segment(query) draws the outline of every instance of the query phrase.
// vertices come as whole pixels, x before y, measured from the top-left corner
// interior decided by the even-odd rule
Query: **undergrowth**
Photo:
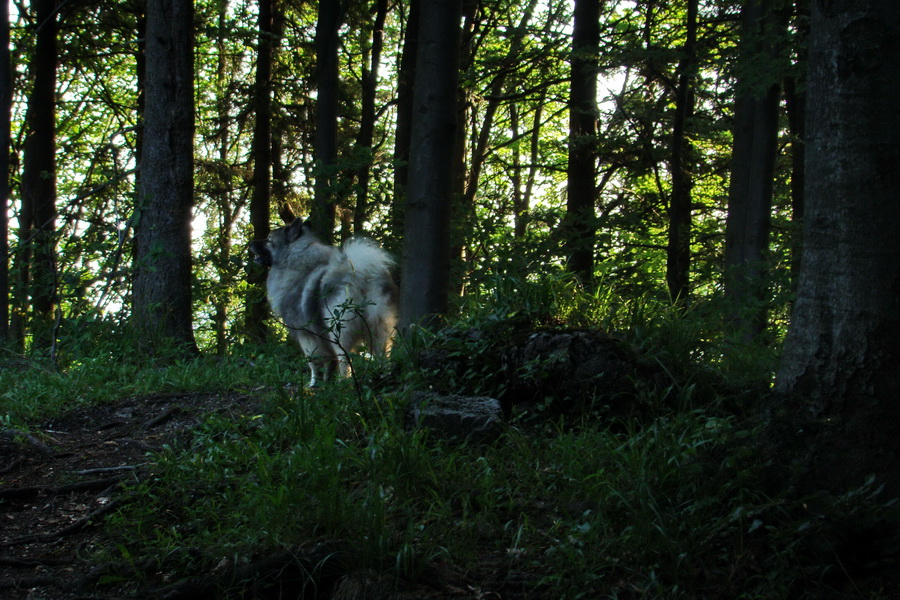
[[[735,412],[768,386],[774,355],[767,349],[728,349],[714,334],[717,325],[698,311],[682,311],[651,300],[622,302],[605,295],[584,296],[570,280],[547,284],[506,280],[489,303],[469,308],[454,327],[476,329],[514,320],[536,327],[601,326],[665,368],[681,394],[678,411],[662,410],[643,419],[600,422],[587,413],[537,422],[511,422],[499,438],[486,446],[436,438],[427,431],[409,431],[402,416],[409,389],[426,383],[402,368],[412,353],[439,340],[441,333],[407,339],[399,345],[388,375],[334,382],[310,392],[298,385],[297,355],[286,351],[256,351],[241,357],[199,359],[151,369],[107,355],[71,360],[64,369],[34,366],[0,374],[0,414],[9,422],[28,422],[77,405],[166,392],[245,389],[261,399],[259,411],[239,417],[211,416],[187,439],[155,455],[149,474],[127,491],[130,501],[108,520],[107,532],[112,541],[95,560],[124,563],[135,591],[198,573],[214,572],[224,564],[245,564],[277,550],[310,547],[322,542],[343,544],[351,558],[347,570],[379,574],[382,584],[396,590],[430,583],[437,598],[436,572],[472,586],[472,595],[533,598],[891,598],[897,589],[878,560],[851,566],[845,547],[852,536],[841,537],[833,522],[853,531],[896,527],[896,505],[879,501],[877,483],[869,481],[839,497],[811,503],[760,484],[765,464],[755,450],[753,423]],[[487,352],[483,338],[473,337],[471,352]]]

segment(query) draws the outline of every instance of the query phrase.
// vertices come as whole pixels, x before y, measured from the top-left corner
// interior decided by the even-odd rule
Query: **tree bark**
[[[9,323],[10,319],[9,242],[8,238],[9,230],[8,210],[10,194],[9,161],[11,138],[11,112],[12,84],[10,46],[9,6],[5,2],[0,8],[0,347],[4,347],[10,340],[10,332]]]
[[[340,42],[338,37],[341,15],[340,0],[320,0],[315,38],[316,58],[315,81],[316,85],[314,155],[316,165],[315,174],[314,199],[309,224],[324,242],[331,243],[334,237],[335,206],[335,187],[337,148],[338,96],[339,78],[338,47]]]
[[[272,163],[272,72],[275,40],[274,35],[273,0],[259,0],[258,31],[258,43],[254,95],[255,123],[252,144],[252,153],[254,161],[253,178],[253,188],[250,203],[250,221],[253,241],[268,238],[270,230],[271,181]],[[262,342],[268,337],[265,322],[268,310],[264,288],[267,273],[261,266],[251,261],[247,274],[248,288],[246,299],[246,331],[249,338]]]
[[[33,347],[46,348],[51,347],[53,314],[57,299],[56,248],[56,160],[56,96],[57,40],[58,32],[56,0],[37,0],[36,5],[36,44],[30,68],[34,81],[26,116],[27,137],[24,143],[21,191],[23,207],[20,219],[20,244],[24,247],[20,265],[20,282],[31,298]]]
[[[191,211],[193,200],[193,137],[194,131],[193,64],[193,5],[191,0],[147,0],[146,45],[145,105],[143,117],[143,145],[140,168],[141,172],[135,251],[135,271],[132,320],[140,344],[151,352],[157,353],[173,345],[182,351],[197,352],[192,327],[191,283],[192,275],[191,244]]]
[[[776,72],[760,72],[765,68],[770,70],[780,48],[779,38],[784,35],[778,16],[766,0],[746,0],[743,8],[733,146],[726,226],[725,249],[725,294],[731,311],[728,326],[736,341],[751,342],[765,330],[767,319],[767,260],[777,144],[780,89]]]
[[[402,266],[400,309],[401,328],[407,329],[412,325],[430,326],[445,313],[448,303],[450,243],[450,225],[453,178],[453,161],[457,122],[457,96],[461,6],[461,0],[431,0],[423,4],[418,39],[418,49],[411,129],[410,166],[405,215],[405,230]]]
[[[668,216],[669,223],[667,247],[667,264],[666,277],[669,294],[674,302],[687,302],[690,288],[690,248],[692,224],[691,203],[692,199],[691,146],[687,131],[688,120],[692,116],[694,103],[693,84],[695,79],[698,8],[698,0],[687,0],[686,39],[678,69],[678,81],[676,91],[670,167],[672,180]]]
[[[395,134],[394,161],[394,197],[391,214],[392,227],[394,231],[404,231],[404,212],[409,174],[409,166],[412,116],[413,112],[413,99],[421,6],[421,0],[410,0],[404,42],[398,75],[397,96],[397,114]]]
[[[567,195],[566,214],[562,224],[564,247],[568,260],[568,268],[586,286],[591,286],[593,277],[596,229],[595,206],[597,158],[596,122],[597,118],[597,84],[600,31],[599,26],[600,0],[576,0],[574,6],[574,17],[571,61],[571,76],[569,106],[569,152],[567,170]]]
[[[808,421],[800,446],[802,470],[796,474],[804,488],[838,490],[861,484],[869,473],[877,474],[892,496],[900,491],[900,378],[896,377],[900,356],[900,176],[900,110],[900,4],[893,0],[861,0],[851,3],[815,1],[811,21],[808,83],[807,202],[803,257],[797,298],[775,388],[787,396],[785,410]]]
[[[356,170],[357,198],[354,210],[354,234],[359,235],[363,233],[368,215],[368,197],[371,161],[372,156],[376,118],[376,98],[378,79],[378,74],[383,46],[384,27],[388,5],[387,0],[375,0],[375,16],[373,25],[370,64],[363,68],[361,122],[356,142],[357,148],[367,155],[365,163]]]

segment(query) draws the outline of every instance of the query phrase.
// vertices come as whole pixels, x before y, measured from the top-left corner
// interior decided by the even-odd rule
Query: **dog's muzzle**
[[[265,241],[252,241],[249,247],[250,252],[254,255],[253,259],[255,263],[270,267],[272,264],[272,256],[270,250],[269,250]]]

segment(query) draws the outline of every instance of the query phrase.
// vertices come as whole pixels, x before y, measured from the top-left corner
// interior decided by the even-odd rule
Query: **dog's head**
[[[270,267],[279,263],[280,258],[288,247],[303,236],[312,236],[311,228],[298,217],[289,225],[272,230],[267,239],[252,241],[249,248],[254,257],[254,261],[259,264]]]

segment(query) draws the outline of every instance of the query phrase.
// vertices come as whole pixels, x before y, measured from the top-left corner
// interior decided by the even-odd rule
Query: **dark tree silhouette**
[[[143,116],[143,144],[140,167],[141,173],[135,245],[135,269],[132,322],[141,342],[152,352],[173,344],[187,351],[197,351],[192,328],[191,279],[191,211],[193,200],[193,139],[194,129],[193,64],[193,4],[191,0],[148,0],[146,18],[146,43],[145,102]]]
[[[272,75],[274,48],[274,33],[273,0],[259,0],[258,31],[258,43],[254,95],[255,120],[252,144],[253,165],[253,187],[250,205],[251,236],[253,240],[265,239],[270,231],[271,183],[273,158],[272,153]],[[249,336],[259,341],[267,339],[267,332],[264,320],[268,312],[264,287],[266,275],[262,266],[251,263],[248,272],[249,286],[246,309],[246,328]]]
[[[416,324],[428,325],[446,311],[448,301],[450,246],[450,225],[453,179],[453,162],[457,123],[457,97],[461,4],[460,0],[432,0],[422,4],[418,40],[418,50],[413,101],[408,188],[404,210],[405,230],[402,264],[400,327]]]
[[[316,164],[315,193],[310,218],[310,224],[322,240],[330,243],[334,236],[335,204],[334,178],[336,174],[339,71],[338,52],[340,41],[338,34],[341,18],[341,4],[339,0],[320,0],[315,38],[316,59],[315,76],[316,89],[314,155]]]
[[[764,68],[770,70],[786,33],[780,26],[781,14],[775,11],[771,0],[746,0],[742,13],[742,37],[739,49],[738,89],[735,105],[735,121],[725,245],[725,292],[732,310],[728,323],[736,339],[750,342],[766,328],[767,261],[776,158],[780,91],[777,72],[761,72]]]
[[[696,75],[698,0],[687,0],[686,39],[677,71],[678,78],[675,93],[675,113],[673,119],[670,167],[672,182],[668,214],[667,268],[666,277],[669,293],[673,300],[687,301],[690,287],[690,276],[692,215],[691,204],[693,183],[691,171],[691,146],[688,134],[688,120],[693,115],[694,99],[694,82]]]
[[[575,0],[571,58],[569,112],[569,150],[567,170],[567,195],[566,214],[562,225],[562,229],[569,270],[573,273],[586,285],[590,285],[593,276],[596,227],[595,203],[596,198],[597,142],[596,136],[597,106],[597,75],[600,34],[599,16],[600,12],[600,0]]]
[[[30,294],[32,311],[31,329],[34,347],[50,347],[52,334],[52,318],[56,300],[57,265],[55,243],[56,215],[56,83],[58,22],[56,0],[39,0],[36,4],[36,39],[34,52],[29,68],[34,81],[26,116],[27,135],[23,150],[23,167],[21,187],[22,207],[20,214],[20,249],[17,262],[19,269],[19,297],[23,299]],[[24,320],[20,318],[17,328],[16,337],[24,336]]]

